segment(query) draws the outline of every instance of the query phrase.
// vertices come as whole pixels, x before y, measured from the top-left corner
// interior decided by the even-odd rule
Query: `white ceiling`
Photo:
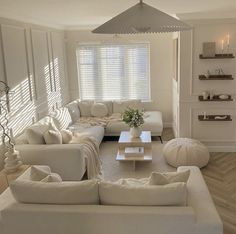
[[[119,13],[136,4],[139,0],[0,0],[0,17],[10,18],[33,23],[37,23],[65,28],[89,28],[101,24],[110,19]],[[171,14],[176,14],[185,19],[188,18],[232,18],[236,16],[236,0],[144,0],[144,2],[165,12]]]

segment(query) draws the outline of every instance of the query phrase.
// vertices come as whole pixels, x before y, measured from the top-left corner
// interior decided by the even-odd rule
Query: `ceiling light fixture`
[[[127,34],[148,33],[152,33],[173,32],[187,30],[189,30],[192,28],[187,24],[155,8],[148,5],[141,0],[138,4],[137,4],[118,15],[113,18],[92,31],[93,33],[104,34]]]

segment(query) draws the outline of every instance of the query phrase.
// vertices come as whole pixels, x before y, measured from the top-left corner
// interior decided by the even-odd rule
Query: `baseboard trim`
[[[211,152],[236,152],[236,146],[207,146],[210,153]]]

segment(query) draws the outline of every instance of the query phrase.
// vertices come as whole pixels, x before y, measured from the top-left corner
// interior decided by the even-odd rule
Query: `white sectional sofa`
[[[216,210],[208,190],[200,171],[197,167],[179,167],[177,171],[182,171],[190,169],[190,177],[187,183],[187,192],[188,194],[186,206],[142,206],[98,205],[85,205],[27,204],[16,202],[9,188],[4,193],[0,195],[0,234],[64,234],[68,233],[73,234],[142,234],[199,234],[223,234],[223,226],[220,218]],[[27,170],[18,180],[27,178]]]
[[[145,108],[145,104],[138,100],[111,101],[81,101],[77,100],[66,105],[72,115],[72,119],[76,122],[80,117],[92,119],[94,116],[91,110],[94,103],[100,103],[105,105],[108,111],[107,117],[111,116],[117,116],[117,114],[122,114],[126,108],[130,107],[133,108],[141,110],[139,111],[144,111],[144,123],[142,126],[142,130],[147,131],[151,131],[152,136],[157,136],[161,138],[163,128],[162,113],[159,111],[151,111]],[[128,131],[129,129],[128,125],[123,122],[119,120],[115,121],[109,121],[108,119],[108,123],[105,128],[105,136],[119,136],[121,131]]]
[[[63,180],[81,180],[84,175],[86,171],[86,162],[85,157],[82,146],[77,144],[29,144],[29,140],[27,135],[24,130],[23,133],[16,137],[15,141],[16,145],[16,149],[20,152],[20,157],[24,164],[35,165],[46,165],[50,166],[52,170],[58,173],[63,175]],[[71,118],[67,108],[61,108],[53,113],[52,114],[53,117],[47,116],[42,119],[30,127],[35,127],[39,128],[43,131],[45,127],[50,123],[54,123],[58,129],[67,128],[72,124]],[[93,137],[95,137],[100,144],[103,138],[104,134],[104,128],[100,126],[95,126],[90,128],[81,130],[81,132],[84,131],[91,133]]]
[[[19,150],[23,163],[33,165],[49,165],[55,173],[63,174],[63,180],[81,180],[86,171],[86,164],[82,146],[75,144],[53,144],[51,145],[30,143],[25,131],[16,137],[15,141],[17,150]],[[92,126],[87,126],[77,121],[82,117],[83,117],[92,119],[91,112],[91,108],[94,102],[90,101],[78,102],[80,101],[73,101],[64,107],[57,110],[42,119],[33,125],[40,128],[43,131],[46,125],[53,122],[59,130],[64,129],[70,129],[74,132],[87,133],[95,137],[99,144],[102,142],[104,135],[111,136],[118,136],[122,130],[129,130],[128,126],[123,121],[112,121],[108,123],[106,127],[98,125]],[[162,115],[160,111],[146,111],[145,114],[146,115],[145,122],[142,129],[151,131],[153,136],[157,136],[161,137],[162,131],[163,130]],[[108,116],[119,113],[121,114],[125,108],[130,107],[141,109],[143,109],[142,103],[136,99],[132,101],[124,101],[120,102],[116,101],[110,101],[98,102],[106,105],[108,112]]]

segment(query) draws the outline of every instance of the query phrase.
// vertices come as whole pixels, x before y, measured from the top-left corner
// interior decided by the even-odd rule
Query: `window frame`
[[[118,43],[110,42],[77,42],[76,51],[76,61],[77,77],[79,93],[79,100],[83,101],[90,100],[109,101],[116,101],[127,100],[127,98],[113,99],[95,99],[97,98],[91,99],[84,99],[82,98],[81,81],[81,72],[79,68],[80,62],[80,56],[78,55],[79,51],[79,48],[83,46],[113,46],[111,45],[117,46],[122,45],[120,46],[131,45],[145,44],[147,47],[147,52],[148,52],[147,56],[147,60],[148,66],[147,65],[148,81],[148,98],[146,99],[140,100],[143,102],[151,102],[151,74],[150,65],[151,67],[150,60],[151,62],[150,56],[151,58],[150,49],[150,44],[152,44],[148,41],[133,41],[131,42],[116,42]]]

